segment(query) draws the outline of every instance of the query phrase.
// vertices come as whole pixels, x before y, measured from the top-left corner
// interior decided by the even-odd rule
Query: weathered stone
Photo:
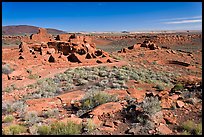
[[[111,127],[113,128],[114,127],[114,123],[110,121],[106,121],[104,124],[104,126]]]
[[[134,88],[130,88],[126,91],[130,94],[131,97],[136,98],[138,102],[142,102],[144,99],[146,92],[143,90],[138,90]]]
[[[161,134],[168,135],[172,133],[172,131],[164,124],[160,123],[159,127],[155,130],[159,131]]]
[[[186,104],[182,101],[178,100],[176,103],[177,107],[181,108],[182,107]]]
[[[120,103],[118,102],[108,102],[110,103],[106,103],[101,105],[97,107],[91,112],[89,113],[96,116],[99,116],[103,114],[103,113],[108,114],[109,112],[109,114],[117,112],[123,109],[122,108],[122,107]]]

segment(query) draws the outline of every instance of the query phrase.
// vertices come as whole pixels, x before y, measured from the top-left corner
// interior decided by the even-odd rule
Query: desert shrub
[[[112,83],[111,86],[111,88],[118,89],[122,88],[120,87],[122,86],[118,83]]]
[[[89,86],[88,87],[86,91],[88,93],[96,91],[102,90],[102,87],[101,87],[97,84],[95,85],[91,86],[93,85]]]
[[[87,80],[92,81],[98,80],[100,77],[98,75],[92,74],[93,75],[88,75]]]
[[[122,73],[124,72],[120,72],[116,74],[116,78],[119,80],[128,80],[129,78],[130,77],[126,74],[124,73],[126,72]]]
[[[180,134],[183,135],[190,135],[192,134],[187,131],[184,131]]]
[[[32,125],[34,126],[30,126],[29,129],[29,133],[32,135],[38,135],[38,126],[36,125]]]
[[[6,65],[2,65],[2,74],[8,74],[12,73],[13,69],[11,68],[9,64],[4,64]]]
[[[61,122],[52,123],[50,126],[51,126],[51,132],[48,134],[55,135],[74,135],[79,134],[81,133],[82,125],[80,124],[76,124],[71,121],[68,121],[66,124]]]
[[[9,123],[13,121],[14,119],[15,118],[11,115],[7,115],[9,116],[5,116],[3,120],[4,123]]]
[[[9,86],[4,89],[3,92],[10,92],[16,89],[17,89],[15,84],[13,84]]]
[[[12,107],[13,111],[20,112],[24,110],[25,108],[26,110],[27,104],[26,106],[25,102],[19,100],[19,101],[14,102],[12,105]]]
[[[35,74],[31,74],[27,77],[30,79],[35,79],[39,78],[39,75]]]
[[[77,81],[79,85],[85,85],[89,82],[87,80],[79,78]]]
[[[18,101],[14,102],[3,102],[2,105],[2,112],[5,113],[17,112],[21,115],[24,111],[25,113],[25,110],[27,106],[23,101]]]
[[[102,80],[95,85],[102,87],[106,87],[109,82],[109,80],[107,79],[103,79],[105,80]]]
[[[41,120],[38,116],[38,113],[35,111],[31,111],[27,113],[26,112],[24,120],[26,121],[26,124],[31,125],[33,125]]]
[[[104,70],[100,71],[99,72],[99,76],[102,77],[108,76],[108,72]]]
[[[108,69],[107,66],[100,66],[96,68],[100,71],[107,70]]]
[[[37,130],[38,134],[43,135],[47,135],[51,134],[51,127],[47,125],[43,125],[38,127],[38,132]]]
[[[94,131],[97,127],[98,126],[94,124],[92,119],[87,119],[87,121],[84,127],[84,130],[90,132]]]
[[[2,104],[2,113],[8,113],[12,112],[12,102],[7,101],[9,102],[5,101],[3,101]]]
[[[180,83],[178,84],[177,84],[172,88],[172,92],[173,91],[183,90],[184,88],[184,86]]]
[[[38,134],[43,135],[71,135],[80,134],[82,129],[82,124],[76,124],[71,121],[67,121],[67,123],[59,122],[52,123],[51,125],[44,125],[38,126]]]
[[[118,100],[116,99],[118,99],[116,95],[110,95],[104,92],[100,91],[95,91],[93,92],[88,92],[86,93],[84,98],[80,101],[82,105],[82,109],[89,109],[87,110],[91,109],[95,108],[95,107],[108,102],[114,102]]]
[[[163,85],[162,84],[158,84],[154,87],[159,91],[163,91],[165,89]]]
[[[50,109],[44,112],[43,111],[43,116],[48,118],[53,117],[59,116],[59,109],[57,108],[53,108],[55,109]]]
[[[33,89],[37,88],[37,84],[31,84],[27,86],[29,89]]]
[[[184,128],[184,133],[186,131],[187,132],[194,135],[201,135],[202,133],[202,123],[197,124],[192,121],[193,120],[187,120],[189,121],[185,121],[182,125],[183,130]]]
[[[196,135],[202,135],[202,123],[201,123],[197,124],[197,125],[194,130]]]
[[[144,112],[150,115],[150,116],[161,110],[160,102],[158,98],[159,97],[146,97],[143,101],[141,105],[141,107],[142,107]]]
[[[25,127],[21,125],[11,125],[9,126],[4,128],[3,131],[3,135],[17,135],[21,133],[25,133],[27,131],[26,127]]]

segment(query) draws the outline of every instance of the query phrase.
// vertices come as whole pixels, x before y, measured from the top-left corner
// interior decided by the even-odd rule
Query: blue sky
[[[13,25],[31,25],[41,27],[50,28],[54,28],[66,31],[121,31],[125,30],[129,31],[158,30],[202,30],[202,2],[2,2],[2,26]]]

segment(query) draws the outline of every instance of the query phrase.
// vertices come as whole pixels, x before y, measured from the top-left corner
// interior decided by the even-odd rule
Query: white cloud
[[[165,22],[162,23],[166,24],[180,24],[189,23],[193,23],[202,22],[202,19],[198,19],[196,20],[183,20],[177,21]]]
[[[180,20],[184,20],[197,19],[201,19],[203,17],[201,16],[191,16],[193,17],[188,17],[176,18],[162,19],[159,20],[162,21],[167,21]]]

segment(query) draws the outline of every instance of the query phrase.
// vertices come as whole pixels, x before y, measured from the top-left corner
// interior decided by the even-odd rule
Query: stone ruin
[[[54,39],[51,35],[47,33],[46,29],[39,28],[39,32],[36,34],[32,34],[28,39],[28,37],[21,40],[21,44],[19,46],[19,50],[20,54],[19,59],[24,59],[29,56],[33,55],[34,58],[38,58],[39,54],[40,55],[46,58],[43,59],[46,60],[50,62],[55,62],[61,58],[62,59],[66,61],[82,63],[87,62],[87,60],[91,60],[92,62],[94,61],[98,63],[106,63],[106,62],[110,63],[113,61],[112,58],[110,58],[108,53],[103,51],[103,50],[96,49],[96,47],[95,43],[93,43],[91,38],[87,36],[78,36],[75,34],[64,34],[56,35],[58,36]]]
[[[154,43],[154,42],[147,40],[146,39],[143,43],[139,43],[135,44],[134,45],[127,48],[124,48],[117,52],[120,53],[125,53],[129,50],[138,49],[141,47],[147,48],[151,50],[154,50],[159,49],[161,48]]]

